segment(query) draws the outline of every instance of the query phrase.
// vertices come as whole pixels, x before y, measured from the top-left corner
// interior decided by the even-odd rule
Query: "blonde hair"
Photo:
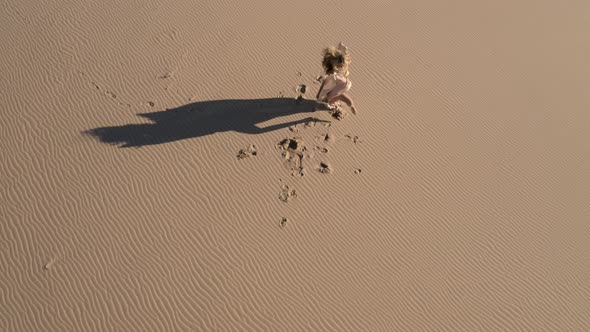
[[[335,72],[341,69],[350,61],[350,57],[349,53],[346,49],[338,48],[331,46],[323,49],[323,54],[322,65],[327,75]]]

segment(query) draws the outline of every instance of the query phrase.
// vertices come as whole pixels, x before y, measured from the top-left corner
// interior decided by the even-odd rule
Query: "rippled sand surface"
[[[0,12],[0,152],[0,331],[590,331],[590,57],[588,3],[548,1],[393,1],[289,2],[247,1],[24,1],[6,0]],[[343,41],[352,49],[351,92],[360,113],[337,120],[312,101],[317,91],[322,48]],[[295,102],[301,83],[307,87],[303,102]]]

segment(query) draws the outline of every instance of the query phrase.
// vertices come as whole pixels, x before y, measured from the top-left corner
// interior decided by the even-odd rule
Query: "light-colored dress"
[[[322,90],[318,93],[318,101],[328,101],[337,96],[341,94],[350,90],[352,84],[350,80],[344,76],[336,73],[326,75],[324,79]]]

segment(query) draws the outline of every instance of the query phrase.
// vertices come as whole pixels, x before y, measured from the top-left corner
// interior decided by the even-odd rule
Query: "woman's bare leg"
[[[351,97],[344,93],[341,94],[336,96],[332,98],[327,102],[330,104],[332,104],[338,101],[342,101],[348,105],[353,113],[354,114],[356,114],[356,109],[353,105],[353,102]]]

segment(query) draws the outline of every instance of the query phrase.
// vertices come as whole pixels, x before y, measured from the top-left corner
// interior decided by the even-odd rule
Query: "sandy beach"
[[[590,44],[588,40],[590,3],[522,0],[487,3],[468,1],[248,1],[82,1],[52,0],[41,2],[6,0],[0,13],[0,100],[2,116],[0,130],[0,331],[590,331]],[[339,121],[314,100],[320,84],[322,49],[343,42],[351,49],[350,81],[358,115],[346,110]]]

